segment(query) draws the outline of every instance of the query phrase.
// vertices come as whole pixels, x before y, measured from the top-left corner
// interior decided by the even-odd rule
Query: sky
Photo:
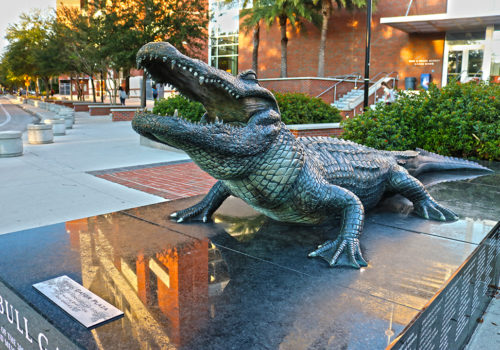
[[[4,48],[8,43],[5,39],[6,30],[9,24],[13,24],[19,21],[19,16],[23,13],[28,12],[32,9],[36,8],[43,9],[55,8],[56,4],[56,0],[0,0],[0,52],[3,52]]]

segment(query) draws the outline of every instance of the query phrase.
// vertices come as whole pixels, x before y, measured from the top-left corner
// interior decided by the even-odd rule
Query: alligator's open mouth
[[[241,73],[236,77],[224,71],[214,68],[199,60],[192,59],[182,54],[169,43],[161,42],[145,44],[137,53],[137,65],[145,69],[156,82],[174,86],[179,92],[191,99],[202,103],[207,112],[205,117],[207,122],[212,122],[218,119],[225,122],[246,123],[255,113],[265,109],[273,109],[279,112],[277,103],[272,93],[258,84],[256,74],[252,71],[246,71]]]

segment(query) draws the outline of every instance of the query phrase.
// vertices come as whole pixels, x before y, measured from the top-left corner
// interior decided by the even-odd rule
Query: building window
[[[70,82],[68,81],[63,81],[61,80],[59,84],[59,94],[62,95],[70,95]]]
[[[209,44],[209,62],[212,66],[236,75],[238,72],[238,45],[239,23],[239,12],[241,8],[241,2],[237,0],[229,3],[224,0],[210,0]]]

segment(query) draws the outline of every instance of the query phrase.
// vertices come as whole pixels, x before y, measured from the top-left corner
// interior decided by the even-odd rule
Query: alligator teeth
[[[162,62],[164,62],[168,61],[167,60],[166,56],[165,58],[164,56],[162,60],[164,61]]]
[[[177,66],[180,68],[183,66],[179,63],[177,63]]]
[[[179,110],[175,109],[173,117],[178,117],[178,111]]]
[[[198,72],[195,71],[193,74],[195,77],[198,75]]]
[[[219,123],[219,119],[217,115],[215,118],[215,123]]]
[[[238,95],[236,95],[235,98],[238,99],[241,97]]]
[[[200,76],[199,80],[199,84],[202,85],[203,85],[205,77],[204,76]]]
[[[185,70],[188,68],[185,66],[182,67],[184,71]]]
[[[172,70],[174,69],[176,61],[174,60],[171,61],[171,66],[170,66]]]
[[[189,71],[190,72],[194,71],[193,70],[190,66]]]

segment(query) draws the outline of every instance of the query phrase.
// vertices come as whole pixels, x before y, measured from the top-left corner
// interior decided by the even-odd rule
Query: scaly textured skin
[[[137,113],[132,122],[133,129],[148,138],[185,150],[202,169],[219,180],[199,204],[170,215],[180,222],[199,216],[206,222],[229,195],[240,198],[258,211],[276,220],[291,223],[317,224],[335,215],[340,216],[342,224],[338,238],[324,243],[308,255],[312,257],[322,257],[332,266],[337,265],[342,254],[347,254],[350,266],[357,268],[368,265],[361,254],[359,239],[363,227],[365,210],[375,206],[386,191],[400,193],[413,202],[416,214],[428,219],[445,221],[458,219],[453,212],[439,205],[429,194],[421,183],[408,172],[417,173],[430,170],[463,168],[486,169],[475,163],[436,155],[421,150],[401,152],[380,151],[345,140],[321,137],[296,139],[281,121],[278,107],[273,95],[258,85],[254,72],[246,71],[236,77],[215,69],[181,54],[168,43],[149,43],[138,52],[138,64],[146,69],[157,81],[173,84],[182,93],[202,103],[207,111],[203,123],[192,123],[179,117],[164,117],[146,113]],[[221,123],[222,118],[232,124]]]

